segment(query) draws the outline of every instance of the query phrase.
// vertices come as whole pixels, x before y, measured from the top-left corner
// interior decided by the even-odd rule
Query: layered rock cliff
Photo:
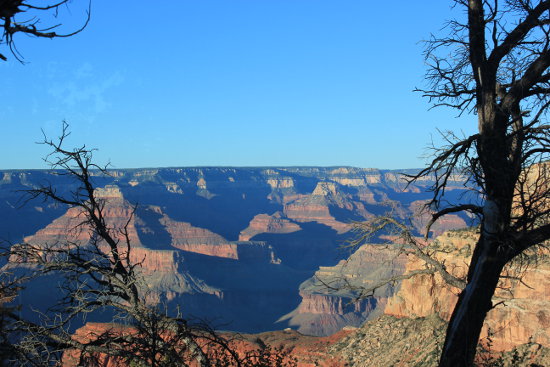
[[[364,291],[383,280],[391,278],[402,273],[404,269],[406,259],[394,249],[381,245],[363,245],[346,260],[342,260],[334,267],[322,267],[309,279],[300,285],[301,303],[295,310],[280,320],[288,320],[289,325],[297,327],[300,332],[310,335],[329,335],[341,329],[345,326],[359,326],[366,320],[382,313],[389,298],[395,293],[397,284],[384,284],[371,292]]]
[[[333,267],[348,255],[337,248],[349,238],[350,221],[363,220],[395,208],[404,218],[412,214],[412,203],[424,199],[429,180],[407,187],[397,172],[347,167],[308,167],[235,168],[196,167],[113,170],[107,175],[92,171],[93,182],[99,189],[96,196],[106,201],[105,217],[115,233],[126,225],[132,248],[132,262],[141,263],[143,273],[155,301],[168,303],[171,308],[183,304],[188,314],[218,320],[239,331],[257,331],[287,327],[291,319],[295,328],[304,327],[306,319],[324,326],[318,327],[327,333],[349,324],[357,325],[386,301],[382,297],[365,300],[357,306],[347,304],[354,298],[352,294],[325,294],[298,287],[322,267]],[[18,211],[19,190],[25,190],[49,181],[62,195],[75,189],[77,183],[67,176],[38,170],[34,171],[2,171],[0,178],[0,237],[12,239],[14,243],[24,240],[40,244],[61,244],[69,240],[85,245],[89,239],[89,229],[77,227],[82,218],[78,210],[49,202],[33,203]],[[277,321],[295,310],[293,317]],[[374,270],[374,265],[367,265],[366,269]],[[311,332],[316,333],[316,326],[311,326]],[[463,224],[454,221],[450,226]]]
[[[295,232],[301,230],[301,227],[296,223],[284,218],[281,212],[275,212],[273,215],[261,214],[256,215],[250,222],[248,227],[239,233],[239,241],[247,241],[256,235],[264,233],[281,234],[286,234]]]
[[[497,351],[508,350],[517,345],[533,342],[550,346],[550,335],[547,331],[550,317],[550,266],[544,253],[539,253],[537,264],[514,264],[506,270],[506,278],[501,281],[493,300],[496,307],[489,312],[481,336],[482,341],[491,339],[492,349]],[[385,313],[393,316],[410,318],[425,317],[436,314],[445,320],[449,319],[457,300],[458,290],[446,284],[439,275],[421,275],[402,281],[400,290],[388,301]],[[455,276],[464,277],[472,250],[477,240],[477,234],[473,231],[450,231],[437,238],[435,246],[440,250],[436,256]],[[405,272],[422,268],[423,262],[412,257],[406,266]]]
[[[23,242],[38,243],[52,245],[70,242],[77,243],[83,245],[90,241],[91,229],[88,225],[82,225],[86,220],[85,214],[81,208],[74,207],[68,209],[64,215],[56,219],[50,224],[44,228],[37,231],[34,235],[25,237]],[[103,188],[99,188],[95,190],[95,195],[98,200],[103,200],[109,204],[104,207],[103,213],[106,219],[106,225],[111,231],[111,235],[118,240],[124,241],[125,237],[119,230],[126,227],[129,240],[136,246],[142,246],[137,232],[135,219],[133,215],[134,208],[129,203],[124,200],[121,191],[115,186],[110,185]]]
[[[289,204],[287,211],[301,220],[333,220],[345,224],[347,217],[359,218],[400,206],[406,211],[410,202],[424,198],[424,192],[432,182],[428,179],[407,187],[399,172],[347,167],[227,168],[200,167],[196,168],[171,168],[112,170],[107,177],[98,172],[92,172],[95,185],[100,187],[115,184],[130,202],[146,206],[155,205],[168,210],[167,214],[173,219],[210,230],[230,240],[236,240],[239,234],[257,214],[271,215],[278,210],[284,213],[284,205]],[[62,193],[74,188],[77,183],[62,175],[40,170],[24,171],[13,170],[0,172],[0,210],[12,228],[13,237],[33,234],[36,230],[32,222],[39,220],[41,225],[50,218],[55,218],[60,209],[55,212],[54,204],[34,202],[21,210],[27,215],[31,215],[32,221],[24,226],[17,225],[21,192],[16,192],[48,181]],[[460,177],[450,183],[450,191],[459,190]],[[320,203],[315,210],[307,208],[307,198]],[[209,211],[211,227],[202,225],[205,211]],[[239,208],[230,216],[226,215],[231,208]],[[221,217],[231,224],[224,226],[220,223]],[[7,230],[7,225],[0,230]]]
[[[329,346],[328,351],[329,356],[336,356],[346,363],[339,366],[350,366],[373,367],[385,366],[406,367],[415,366],[436,367],[444,340],[446,322],[435,315],[419,318],[397,318],[393,316],[385,315],[371,321],[366,322],[362,327],[350,333]],[[485,350],[480,347],[476,357],[475,366],[529,367],[550,365],[550,348],[533,342],[515,346],[512,350],[500,353],[494,350]]]
[[[298,326],[298,330],[307,334],[324,335],[339,329],[345,324],[357,326],[362,323],[354,323],[350,315],[362,315],[362,320],[371,319],[369,312],[377,317],[381,313],[404,320],[389,324],[409,323],[415,327],[430,329],[442,338],[446,325],[457,299],[458,290],[447,285],[438,275],[424,274],[404,280],[381,296],[376,294],[370,299],[378,301],[362,310],[362,304],[352,302],[361,288],[373,284],[373,280],[389,279],[393,276],[424,268],[424,263],[413,256],[397,258],[391,265],[391,273],[381,265],[393,258],[389,249],[381,246],[364,245],[350,259],[351,267],[343,271],[338,267],[321,267],[314,277],[301,285],[301,302],[298,308],[288,315],[290,323]],[[525,267],[526,263],[516,264],[508,269],[492,302],[497,306],[489,313],[482,332],[481,345],[490,346],[491,352],[507,351],[529,343],[550,347],[548,328],[548,310],[550,306],[550,266],[546,254],[539,251],[536,262]],[[457,277],[464,277],[470,256],[477,239],[475,229],[445,232],[430,246],[436,257]],[[379,337],[378,345],[391,344],[392,340]],[[381,361],[379,357],[388,353],[381,350],[381,355],[374,359],[373,366]],[[434,355],[438,353],[434,346],[418,346],[422,348],[432,348]],[[364,269],[368,269],[376,274],[376,269],[382,269],[375,277]],[[442,321],[425,321],[432,320],[435,314]],[[527,349],[520,352],[526,355],[531,354]],[[426,322],[432,326],[420,326]],[[396,365],[409,365],[405,362]]]

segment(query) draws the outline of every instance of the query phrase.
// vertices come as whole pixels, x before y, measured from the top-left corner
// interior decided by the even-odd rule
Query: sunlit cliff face
[[[360,325],[369,315],[382,309],[390,293],[352,308],[347,305],[352,298],[351,294],[328,295],[300,285],[313,276],[315,272],[335,266],[351,253],[339,250],[350,236],[351,222],[364,220],[391,210],[403,218],[411,217],[427,198],[426,189],[432,183],[428,180],[409,187],[396,172],[346,167],[298,167],[294,168],[188,168],[115,170],[108,176],[94,175],[97,199],[105,202],[104,215],[116,238],[125,243],[126,239],[119,230],[125,227],[131,245],[130,257],[132,262],[139,264],[150,302],[180,309],[188,315],[218,319],[232,330],[257,332],[290,326],[314,334],[329,334],[347,325]],[[63,176],[56,176],[44,171],[2,171],[0,211],[7,221],[0,223],[0,231],[30,242],[42,244],[70,241],[85,245],[90,239],[89,228],[79,227],[82,217],[78,210],[48,203],[36,203],[17,212],[14,191],[49,181],[63,193],[73,189],[75,184]],[[463,226],[468,218],[451,216],[436,231]],[[371,260],[360,260],[358,268],[376,273],[377,260],[374,255]],[[425,213],[414,222],[419,230],[430,213]],[[458,180],[449,192],[461,191]],[[38,289],[26,291],[25,298]],[[389,270],[396,271],[401,267],[396,265]],[[53,294],[44,294],[46,300]]]

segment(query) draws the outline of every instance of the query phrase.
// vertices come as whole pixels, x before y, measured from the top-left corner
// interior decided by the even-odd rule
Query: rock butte
[[[445,286],[438,277],[424,276],[381,290],[371,298],[353,305],[354,292],[329,292],[315,283],[315,279],[356,281],[358,285],[366,285],[385,276],[418,268],[421,264],[410,259],[395,258],[392,250],[378,245],[363,246],[347,261],[343,261],[350,253],[338,249],[350,236],[350,221],[367,219],[392,209],[403,218],[413,216],[424,203],[426,190],[432,182],[428,178],[408,188],[397,172],[349,167],[215,168],[183,168],[115,170],[107,177],[97,175],[98,196],[108,201],[105,212],[109,225],[119,228],[126,223],[133,209],[131,203],[140,203],[128,227],[135,261],[142,261],[143,273],[150,275],[148,287],[153,289],[151,301],[185,305],[186,311],[233,321],[230,328],[244,332],[258,332],[289,327],[311,334],[327,335],[349,325],[358,327],[369,318],[367,326],[335,335],[352,338],[366,332],[364,327],[383,328],[387,325],[418,325],[418,318],[435,314],[446,320],[455,301],[455,291]],[[74,230],[82,217],[78,210],[41,202],[16,210],[19,195],[14,191],[34,186],[47,180],[64,192],[75,187],[71,181],[44,171],[14,171],[1,171],[0,190],[0,235],[15,242],[23,240],[39,244],[62,242],[69,238],[83,244],[90,238],[87,229]],[[525,274],[524,282],[533,289],[513,283],[514,299],[509,300],[504,292],[497,294],[505,303],[491,311],[484,334],[491,332],[494,350],[505,350],[530,340],[547,346],[549,268],[543,263]],[[444,234],[439,240],[442,245],[460,248],[462,256],[445,259],[458,273],[469,255],[473,239],[467,232]],[[450,229],[462,227],[471,221],[467,216],[450,215],[433,229],[436,236]],[[349,361],[345,347],[338,344],[339,336],[332,336],[321,353],[333,353],[333,348],[340,348],[344,360]],[[422,213],[412,221],[419,232],[429,218],[429,213]],[[455,177],[448,191],[462,193],[460,177]],[[307,339],[315,343],[323,339]]]

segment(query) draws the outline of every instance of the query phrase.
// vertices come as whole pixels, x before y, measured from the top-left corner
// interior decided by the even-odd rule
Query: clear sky
[[[457,119],[456,112],[440,108],[430,111],[428,101],[412,89],[423,86],[424,64],[421,41],[440,31],[446,19],[463,14],[450,8],[451,1],[433,0],[384,2],[365,0],[205,0],[113,1],[93,0],[90,24],[83,32],[71,38],[50,40],[18,36],[15,43],[27,62],[23,66],[3,50],[10,60],[0,63],[0,121],[3,139],[0,145],[0,168],[44,168],[41,158],[49,151],[34,142],[41,140],[43,130],[52,137],[59,133],[63,118],[70,123],[72,135],[68,143],[74,146],[85,144],[98,149],[97,158],[100,164],[110,161],[115,168],[170,166],[246,166],[345,165],[382,168],[410,168],[423,166],[427,146],[439,129],[472,132],[477,124],[473,115]],[[85,19],[82,0],[74,0],[69,10],[58,17],[68,31],[77,28]]]

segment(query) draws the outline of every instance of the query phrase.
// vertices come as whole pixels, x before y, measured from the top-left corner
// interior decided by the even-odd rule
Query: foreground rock
[[[346,366],[376,367],[383,366],[406,367],[434,367],[438,365],[439,354],[443,345],[446,322],[435,315],[423,318],[397,318],[389,315],[385,315],[377,319],[367,322],[364,326],[340,340],[327,350],[330,355],[337,356],[347,362]],[[485,351],[480,348],[476,362],[477,366],[527,367],[544,366],[550,365],[550,349],[536,343],[526,343],[504,353],[499,353],[495,351]]]
[[[550,262],[545,252],[531,254],[530,258],[508,267],[493,299],[495,306],[488,314],[481,336],[482,341],[491,339],[492,349],[498,351],[508,350],[518,345],[531,342],[539,343],[550,347],[550,292]],[[458,290],[451,287],[444,282],[439,275],[420,275],[410,279],[404,280],[398,293],[390,299],[384,313],[398,317],[425,317],[436,314],[445,320],[449,319],[457,299]],[[448,270],[458,277],[463,277],[477,238],[475,231],[450,231],[439,237],[434,245],[438,250],[436,257],[445,263]],[[423,262],[411,257],[406,266],[405,272],[422,268]]]
[[[384,315],[366,323],[361,328],[347,328],[328,337],[316,337],[304,335],[293,330],[276,331],[257,334],[223,334],[231,340],[230,346],[240,355],[269,346],[275,350],[280,350],[286,361],[296,360],[296,367],[378,367],[383,366],[406,367],[435,367],[443,344],[446,322],[436,315],[424,318],[397,318],[393,316]],[[480,349],[475,366],[486,367],[492,366],[509,367],[537,367],[550,365],[550,349],[537,343],[528,343],[518,346],[509,351],[502,353]],[[113,325],[101,324],[89,324],[77,332],[76,339],[85,340],[87,335],[98,335]],[[71,351],[63,356],[63,367],[77,367],[79,352]],[[125,363],[119,363],[113,359],[104,356],[99,359],[108,366],[126,367]]]
[[[361,327],[333,345],[327,352],[329,356],[337,356],[352,366],[436,366],[440,350],[443,344],[447,321],[456,302],[458,291],[449,286],[437,275],[418,275],[413,278],[402,281],[397,291],[390,295],[382,307],[384,315],[367,322]],[[480,342],[480,350],[477,363],[481,365],[516,366],[550,366],[548,315],[550,307],[550,264],[545,253],[540,251],[528,259],[509,268],[493,301],[496,306],[487,317]],[[476,230],[449,231],[439,237],[431,246],[439,260],[444,262],[449,270],[458,277],[464,276],[471,252],[477,239]],[[314,296],[319,297],[311,287],[313,279],[301,285],[302,293],[309,289],[309,294],[302,294],[303,302],[292,316],[317,312],[325,317],[329,314],[338,314],[334,305],[321,309],[311,307],[308,302]],[[355,274],[358,279],[372,280],[368,273],[357,269],[346,274],[337,266],[332,268],[322,268],[316,275],[325,274],[325,280],[354,279],[349,276]],[[404,273],[424,268],[423,262],[411,256],[402,263]],[[362,248],[350,258],[349,263],[359,263],[365,254],[371,254],[374,248],[370,245]],[[334,300],[336,296],[325,290],[322,297]],[[384,256],[390,258],[390,253],[386,250]],[[393,274],[389,271],[386,276]]]

